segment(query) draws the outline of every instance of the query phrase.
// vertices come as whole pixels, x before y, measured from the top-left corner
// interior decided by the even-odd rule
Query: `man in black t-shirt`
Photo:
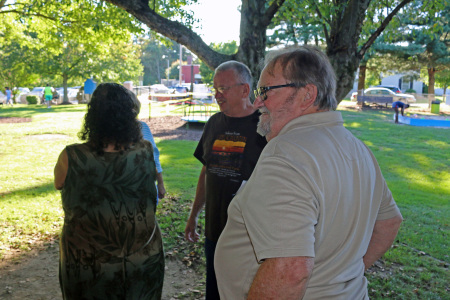
[[[221,112],[212,116],[205,126],[202,137],[195,151],[194,155],[203,165],[199,178],[195,198],[185,231],[185,236],[188,241],[196,242],[200,236],[196,231],[199,214],[205,205],[205,249],[207,270],[206,279],[206,300],[220,300],[214,270],[214,258],[215,246],[227,220],[227,207],[243,182],[249,178],[254,168],[262,150],[266,144],[266,139],[256,132],[259,115],[250,101],[250,93],[252,86],[252,78],[251,73],[247,66],[237,61],[228,61],[218,66],[215,71],[214,82],[215,97]]]

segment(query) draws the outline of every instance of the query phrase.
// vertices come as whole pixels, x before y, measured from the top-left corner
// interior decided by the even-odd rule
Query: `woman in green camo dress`
[[[157,191],[154,185],[156,174],[151,143],[142,139],[140,124],[137,119],[137,100],[135,95],[120,85],[111,83],[99,84],[94,92],[85,117],[84,127],[78,136],[86,143],[69,145],[62,152],[55,167],[55,187],[61,190],[63,208],[65,215],[60,244],[59,279],[64,299],[161,299],[164,274],[164,257],[161,233],[155,217]]]

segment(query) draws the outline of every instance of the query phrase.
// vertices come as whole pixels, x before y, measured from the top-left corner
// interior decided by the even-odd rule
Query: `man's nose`
[[[216,99],[217,98],[219,97],[217,96],[222,96],[224,95],[217,90],[215,90],[215,94],[214,94]]]
[[[256,97],[254,102],[253,105],[255,109],[258,109],[264,106],[264,102],[261,100],[261,96],[257,96],[259,97]]]

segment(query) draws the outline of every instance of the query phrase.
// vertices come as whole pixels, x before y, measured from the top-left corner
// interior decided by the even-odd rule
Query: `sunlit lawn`
[[[448,299],[447,293],[449,278],[448,274],[450,174],[450,129],[425,128],[396,125],[392,122],[392,111],[359,111],[349,110],[343,112],[346,127],[369,146],[377,158],[384,175],[405,219],[394,246],[379,264],[385,271],[376,268],[368,275],[371,299]],[[60,193],[53,188],[53,168],[60,151],[68,144],[79,142],[77,136],[85,111],[86,105],[54,106],[51,110],[40,106],[23,106],[17,105],[13,108],[1,108],[0,117],[14,117],[31,118],[32,122],[0,124],[0,221],[0,258],[5,257],[13,251],[31,249],[43,242],[48,242],[57,238],[62,222],[63,213],[60,203]],[[184,227],[195,191],[200,165],[192,155],[197,142],[161,140],[156,140],[160,149],[166,187],[169,194],[158,206],[158,218],[164,234],[166,254],[184,258],[202,265],[201,244],[189,245],[183,241]],[[165,107],[159,108],[154,107],[151,113],[153,117],[166,114]],[[140,118],[148,118],[148,106],[143,105]]]

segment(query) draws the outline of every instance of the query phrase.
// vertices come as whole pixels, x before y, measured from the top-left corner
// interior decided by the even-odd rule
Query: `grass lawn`
[[[405,219],[394,246],[367,274],[370,296],[374,299],[448,299],[449,232],[450,168],[450,129],[425,128],[393,124],[391,111],[342,109],[346,127],[369,146],[377,158],[384,175]],[[17,123],[0,123],[0,247],[0,259],[11,259],[11,253],[24,253],[28,250],[57,239],[64,217],[60,202],[60,193],[53,188],[53,168],[59,154],[67,144],[79,142],[77,136],[86,109],[86,105],[54,106],[50,109],[33,105],[25,106],[17,105],[12,108],[1,107],[0,117],[12,117],[31,118],[31,122]],[[197,143],[192,141],[156,140],[160,151],[168,197],[160,202],[158,209],[158,217],[164,236],[166,254],[182,259],[188,264],[192,263],[203,269],[202,244],[191,245],[184,241],[184,228],[195,192],[197,180],[201,165],[192,155]],[[165,107],[155,108],[151,112],[152,116],[165,114]],[[140,118],[148,118],[148,106],[143,105]]]

